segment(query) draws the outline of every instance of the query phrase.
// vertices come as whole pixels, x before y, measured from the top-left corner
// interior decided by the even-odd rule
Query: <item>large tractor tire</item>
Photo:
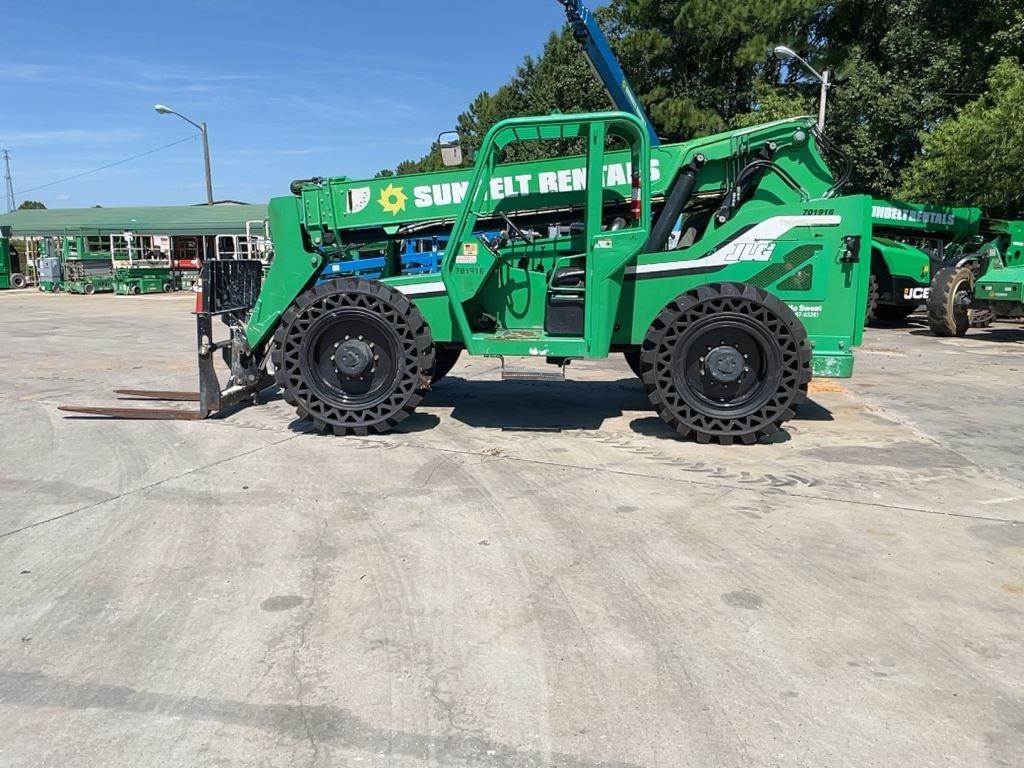
[[[785,303],[760,288],[740,283],[722,283],[705,285],[671,301],[653,321],[645,337],[640,356],[641,377],[648,396],[661,418],[683,437],[691,436],[701,443],[711,442],[752,444],[777,432],[783,423],[794,416],[797,406],[804,401],[811,376],[811,346],[801,321]]]
[[[311,421],[319,432],[333,431],[337,435],[380,433],[391,429],[412,414],[433,374],[435,351],[430,330],[416,306],[400,292],[382,283],[354,278],[341,278],[317,285],[303,293],[285,313],[273,338],[272,357],[276,381],[282,388],[285,400],[296,408],[299,418]]]
[[[869,277],[868,291],[865,322],[867,326],[879,319],[878,314],[880,296],[879,285],[876,275],[872,272]]]
[[[948,267],[940,270],[933,276],[927,305],[929,326],[934,335],[942,337],[964,336],[970,326],[970,317],[968,307],[974,284],[974,272],[968,267]]]
[[[918,305],[880,305],[876,305],[875,314],[875,320],[886,323],[901,323],[906,321],[917,309]]]
[[[26,276],[23,274],[14,272],[10,275],[10,284],[13,289],[22,289],[26,287],[28,282]]]
[[[445,346],[437,345],[435,348],[435,354],[433,370],[431,377],[431,385],[436,384],[442,380],[452,369],[458,360],[462,351],[462,347],[452,346]]]

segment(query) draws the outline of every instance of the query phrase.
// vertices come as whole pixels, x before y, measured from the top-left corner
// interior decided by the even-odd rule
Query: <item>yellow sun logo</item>
[[[381,191],[379,202],[385,212],[395,215],[404,210],[408,198],[403,189],[390,183],[386,188]]]

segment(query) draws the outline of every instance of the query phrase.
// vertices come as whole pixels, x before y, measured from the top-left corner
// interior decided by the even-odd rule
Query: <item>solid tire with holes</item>
[[[436,384],[442,380],[452,369],[458,360],[462,352],[462,347],[443,345],[436,345],[433,369],[431,377],[431,384]]]
[[[433,374],[435,351],[430,330],[416,306],[404,294],[382,283],[354,278],[340,278],[317,285],[300,295],[283,315],[273,339],[271,358],[276,382],[281,386],[285,400],[295,408],[299,418],[310,421],[319,432],[333,431],[337,435],[386,433],[412,414]]]
[[[652,323],[641,346],[641,377],[649,398],[661,418],[681,436],[692,437],[701,443],[716,441],[726,446],[735,442],[751,444],[776,433],[804,401],[811,376],[811,348],[804,326],[789,306],[761,288],[740,283],[713,283],[684,294],[669,302]]]
[[[927,305],[929,326],[933,334],[941,337],[964,336],[970,326],[970,316],[968,308],[964,301],[973,292],[974,272],[968,267],[948,267],[940,270],[933,276]]]

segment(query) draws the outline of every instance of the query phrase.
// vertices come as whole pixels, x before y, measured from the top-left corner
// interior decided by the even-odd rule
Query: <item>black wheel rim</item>
[[[322,400],[345,410],[373,408],[385,400],[397,384],[404,362],[400,340],[395,329],[380,317],[364,309],[348,308],[334,311],[319,318],[306,333],[300,357],[300,371],[314,394]],[[353,362],[346,366],[345,359]]]
[[[653,403],[666,410],[662,414],[684,434],[695,431],[699,438],[717,437],[722,439],[770,433],[775,425],[792,415],[792,408],[801,398],[802,386],[809,378],[809,358],[805,345],[786,321],[764,302],[744,297],[722,295],[700,301],[685,298],[676,304],[677,313],[661,331],[655,347],[648,354],[653,370]],[[709,365],[711,352],[719,356],[718,365]]]
[[[694,409],[721,417],[742,416],[756,411],[766,403],[778,387],[782,365],[780,348],[762,326],[739,314],[708,317],[699,322],[679,341],[673,354],[670,372],[675,387],[684,401]]]

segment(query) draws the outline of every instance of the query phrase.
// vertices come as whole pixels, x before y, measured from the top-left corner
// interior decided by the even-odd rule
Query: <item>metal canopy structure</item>
[[[231,204],[191,206],[97,208],[77,209],[26,209],[0,215],[0,226],[9,227],[14,237],[77,235],[107,235],[127,232],[150,235],[219,235],[246,234],[246,222],[266,220],[267,216],[267,205]]]

